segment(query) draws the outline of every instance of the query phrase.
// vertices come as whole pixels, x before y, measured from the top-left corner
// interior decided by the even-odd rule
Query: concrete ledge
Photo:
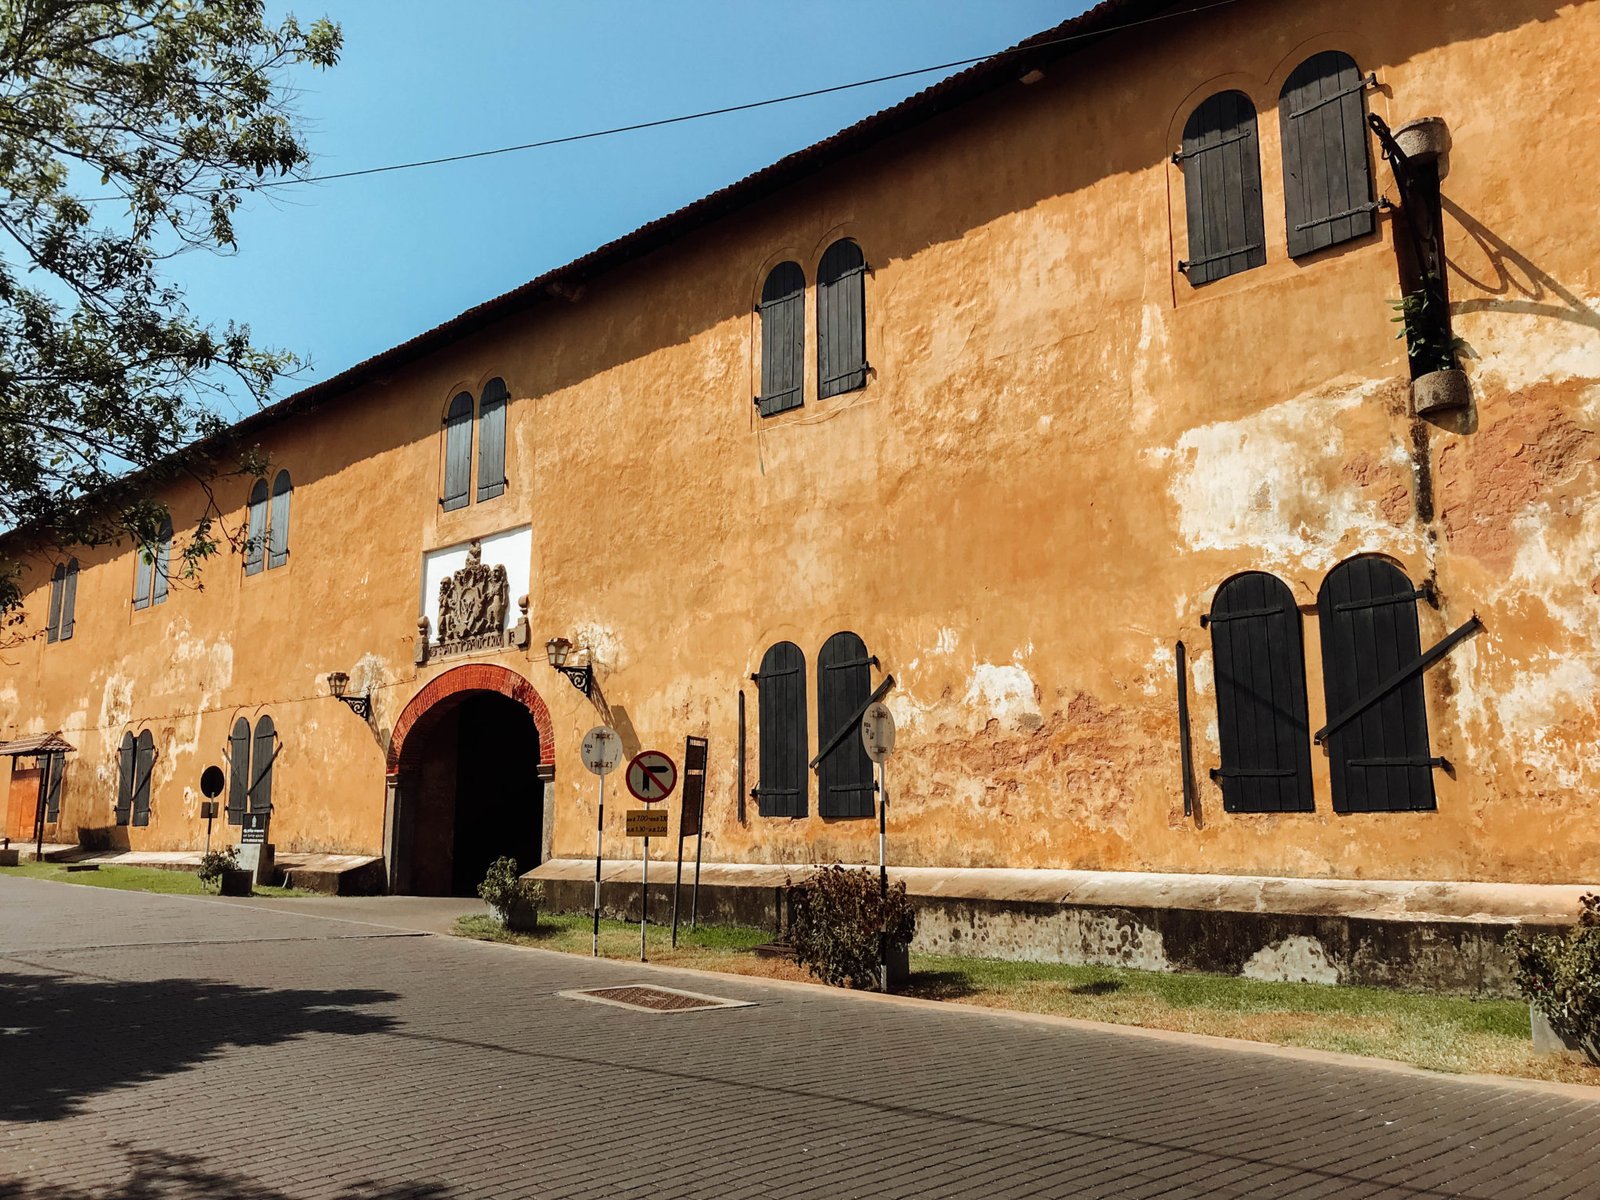
[[[1259,978],[1425,990],[1477,996],[1514,996],[1504,938],[1520,923],[1568,925],[1576,915],[1578,897],[1600,885],[1532,885],[1439,881],[1360,881],[1073,871],[891,868],[891,879],[905,882],[919,913],[915,951],[1171,971],[1199,971]],[[699,912],[705,921],[783,929],[785,880],[809,874],[810,865],[719,864],[703,865]],[[587,911],[593,900],[594,861],[550,860],[527,875],[543,882],[551,911]],[[639,918],[639,861],[602,862],[602,907],[608,916]],[[666,923],[671,916],[673,864],[652,862],[650,919]],[[690,896],[686,873],[681,919],[687,920]]]

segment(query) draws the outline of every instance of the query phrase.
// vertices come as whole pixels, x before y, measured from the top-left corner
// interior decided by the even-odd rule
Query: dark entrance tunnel
[[[542,842],[543,784],[539,776],[540,750],[538,728],[526,707],[498,692],[474,691],[446,697],[425,713],[407,738],[398,773],[396,891],[421,895],[473,896],[490,863],[500,856],[512,856],[524,872],[539,863]]]

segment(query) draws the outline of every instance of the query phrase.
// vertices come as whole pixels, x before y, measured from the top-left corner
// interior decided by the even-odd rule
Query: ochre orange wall
[[[554,852],[592,851],[594,786],[575,754],[598,711],[543,664],[543,640],[559,633],[592,647],[612,718],[639,743],[677,750],[688,733],[711,738],[707,858],[751,861],[870,860],[873,822],[736,818],[736,698],[750,694],[749,785],[757,781],[754,672],[767,645],[788,638],[806,651],[815,749],[816,652],[833,631],[855,629],[897,680],[892,857],[904,863],[1548,881],[1593,878],[1599,845],[1600,507],[1592,504],[1600,445],[1600,249],[1591,194],[1600,170],[1600,4],[1470,0],[1448,6],[1251,0],[1189,20],[1144,27],[875,148],[581,290],[273,429],[263,448],[295,477],[290,566],[246,579],[231,556],[153,610],[132,612],[133,560],[128,548],[82,551],[75,638],[11,649],[0,693],[0,736],[60,729],[80,749],[67,770],[62,831],[109,825],[118,740],[147,725],[160,747],[151,826],[117,833],[137,847],[198,846],[198,771],[221,757],[235,716],[271,712],[285,740],[274,783],[278,849],[382,852],[386,736],[411,695],[459,659],[412,667],[424,551],[526,523],[533,529],[530,651],[481,656],[523,673],[551,707],[556,745]],[[1477,611],[1487,627],[1426,677],[1433,751],[1447,758],[1435,813],[1334,815],[1322,751],[1316,750],[1314,815],[1226,815],[1206,771],[1218,758],[1206,612],[1217,583],[1243,569],[1278,573],[1304,607],[1311,726],[1324,721],[1314,597],[1329,567],[1359,551],[1390,554],[1414,580],[1436,579],[1441,604],[1421,610],[1425,646]],[[1460,418],[1415,423],[1389,303],[1399,292],[1390,213],[1375,237],[1295,262],[1286,258],[1276,100],[1283,78],[1311,52],[1342,47],[1382,82],[1369,105],[1392,124],[1440,113],[1455,137],[1443,192],[1456,331],[1467,341],[1475,404]],[[864,390],[816,402],[814,337],[808,337],[806,406],[767,421],[754,414],[759,339],[752,307],[767,268],[791,256],[813,277],[823,248],[845,234],[866,251],[870,381]],[[1196,290],[1174,269],[1184,252],[1182,173],[1168,159],[1192,106],[1224,86],[1247,90],[1259,108],[1268,265]],[[440,419],[450,395],[500,374],[510,387],[507,494],[453,513],[439,513]],[[1174,646],[1191,650],[1198,816],[1181,808]],[[334,668],[375,684],[371,728],[323,694]],[[29,628],[44,624],[49,560],[32,562]],[[231,479],[218,492],[237,525],[249,482]],[[177,527],[199,515],[200,495],[171,495]],[[1418,468],[1431,483],[1435,517],[1419,518]],[[1386,163],[1375,163],[1378,190],[1396,195]],[[617,817],[607,852],[629,855]]]

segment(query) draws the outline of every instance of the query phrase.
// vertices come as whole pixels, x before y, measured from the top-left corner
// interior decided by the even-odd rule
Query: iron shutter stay
[[[1372,690],[1318,730],[1313,739],[1316,744],[1323,744],[1329,735],[1345,725],[1414,676],[1421,673],[1447,654],[1466,638],[1483,629],[1483,624],[1476,613],[1471,618],[1417,658],[1375,686]]]

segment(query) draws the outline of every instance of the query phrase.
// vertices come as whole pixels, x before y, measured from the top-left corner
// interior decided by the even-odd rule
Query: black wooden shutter
[[[289,534],[292,491],[292,481],[288,470],[281,470],[276,476],[272,487],[270,508],[267,569],[277,568],[286,564],[289,552]]]
[[[445,479],[441,505],[446,512],[467,506],[470,501],[471,449],[472,441],[473,399],[469,392],[461,392],[454,397],[449,406],[445,422]]]
[[[1180,265],[1192,285],[1201,285],[1266,263],[1256,111],[1243,92],[1227,91],[1211,96],[1196,109],[1185,126],[1181,156],[1186,198],[1188,257]]]
[[[47,629],[47,644],[56,642],[60,639],[61,616],[65,575],[65,564],[57,563],[52,571]]]
[[[157,541],[152,567],[150,601],[152,605],[163,603],[167,599],[169,591],[170,556],[173,537],[173,529],[170,517],[164,519]]]
[[[507,388],[502,379],[494,378],[485,385],[479,409],[478,425],[479,455],[476,499],[480,502],[502,495],[506,486],[505,464]]]
[[[853,240],[843,239],[832,244],[823,255],[818,271],[817,305],[819,399],[864,387],[866,382],[864,282],[866,268],[862,252]]]
[[[156,551],[155,544],[145,544],[138,547],[136,554],[136,575],[133,607],[137,610],[147,608],[151,602],[152,580]]]
[[[773,268],[766,279],[761,300],[762,382],[759,408],[763,417],[802,406],[804,343],[804,273],[797,263],[786,261]]]
[[[846,631],[833,634],[824,644],[817,661],[819,742],[825,746],[846,722],[850,722],[871,696],[871,661],[861,637]],[[824,817],[871,817],[874,810],[872,764],[858,730],[852,730],[818,763],[819,814]]]
[[[75,624],[75,601],[79,571],[79,565],[76,558],[70,558],[67,564],[63,582],[62,599],[58,640],[67,640],[73,636]]]
[[[55,823],[59,818],[65,759],[65,752],[57,751],[44,756],[46,801],[45,808],[45,823]]]
[[[136,744],[136,756],[135,777],[132,798],[132,825],[137,826],[148,826],[150,813],[151,783],[155,760],[155,750],[153,736],[148,729],[139,734]]]
[[[1281,92],[1279,105],[1289,255],[1294,258],[1371,233],[1376,225],[1363,92],[1367,86],[1354,59],[1340,51],[1324,51],[1306,60],[1290,75]]]
[[[268,484],[264,478],[256,481],[248,495],[247,540],[245,555],[245,573],[250,576],[264,570],[266,554]]]
[[[755,680],[758,690],[759,754],[758,813],[763,816],[800,817],[807,815],[806,763],[807,759],[805,666],[803,652],[793,643],[780,641],[767,650]]]
[[[125,826],[129,823],[135,783],[136,761],[136,745],[134,735],[130,732],[126,732],[121,742],[119,752],[119,764],[118,789],[115,804],[115,823],[119,826]]]
[[[256,723],[251,760],[252,781],[249,790],[249,811],[255,813],[271,811],[272,804],[273,766],[277,751],[275,726],[271,716],[263,716]]]
[[[1225,812],[1308,812],[1314,810],[1301,616],[1287,585],[1268,573],[1248,572],[1230,578],[1217,589],[1208,619],[1212,638],[1222,766],[1212,774],[1222,787]]]
[[[230,825],[241,825],[246,807],[250,776],[251,731],[248,721],[242,717],[236,721],[230,736],[229,753],[229,784],[227,806],[227,820]]]
[[[1375,686],[1416,660],[1421,652],[1416,603],[1420,596],[1402,570],[1382,558],[1363,556],[1341,562],[1327,576],[1318,595],[1326,705],[1330,719],[1346,711],[1370,694]],[[1326,737],[1335,812],[1425,811],[1437,808],[1431,769],[1440,762],[1430,756],[1423,680],[1420,671]]]

